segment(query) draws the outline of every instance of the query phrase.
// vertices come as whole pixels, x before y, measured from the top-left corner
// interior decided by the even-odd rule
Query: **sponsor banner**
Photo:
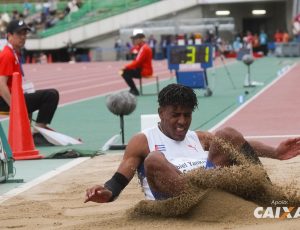
[[[296,207],[290,206],[288,205],[288,201],[280,200],[282,201],[277,201],[273,200],[271,203],[272,206],[266,207],[257,207],[254,211],[254,217],[260,219],[268,219],[266,218],[273,219],[277,219],[281,220],[288,219],[293,219],[300,218],[300,207]]]

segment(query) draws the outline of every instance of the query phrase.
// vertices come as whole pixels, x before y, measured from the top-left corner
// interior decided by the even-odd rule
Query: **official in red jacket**
[[[128,64],[121,70],[121,74],[124,79],[130,88],[129,92],[137,96],[139,95],[139,92],[133,80],[133,78],[137,78],[146,77],[152,76],[153,72],[152,61],[152,51],[145,41],[145,36],[143,33],[139,33],[132,37],[134,44],[134,45],[138,47],[138,53],[136,57],[132,62]]]
[[[26,42],[27,32],[31,30],[29,26],[23,20],[12,20],[7,27],[7,43],[0,55],[0,111],[10,111],[11,99],[12,76],[14,72],[18,72],[24,79],[24,75],[21,58],[21,51]],[[38,110],[35,126],[52,130],[48,125],[51,123],[57,108],[59,100],[59,92],[55,89],[51,88],[49,89],[42,89],[31,92],[25,92],[24,97],[28,113],[32,113]],[[50,146],[54,144],[48,142],[40,133],[36,132],[33,135],[33,139],[36,146]]]

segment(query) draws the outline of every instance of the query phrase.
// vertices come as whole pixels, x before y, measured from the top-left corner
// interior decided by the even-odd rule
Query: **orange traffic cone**
[[[9,134],[8,141],[10,145],[13,155],[14,160],[21,160],[36,159],[43,158],[43,156],[39,155],[39,151],[35,149],[29,121],[28,114],[23,93],[21,76],[18,72],[13,73],[11,96],[10,116],[9,127]]]

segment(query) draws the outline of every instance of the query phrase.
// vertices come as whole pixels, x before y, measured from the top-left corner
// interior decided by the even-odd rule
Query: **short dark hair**
[[[178,84],[169,84],[169,85],[163,88],[159,93],[158,98],[158,102],[160,107],[171,105],[176,106],[182,106],[190,108],[191,108],[193,112],[198,106],[198,103],[196,95],[193,89],[189,87]]]

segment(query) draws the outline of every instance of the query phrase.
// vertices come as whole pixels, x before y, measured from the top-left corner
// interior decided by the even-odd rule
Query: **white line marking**
[[[125,88],[113,91],[107,92],[97,95],[89,97],[84,98],[82,99],[76,100],[69,102],[61,104],[57,107],[60,107],[58,108],[70,105],[75,104],[86,101],[94,99],[105,96],[116,93],[121,92],[130,88],[126,87],[128,88]],[[162,82],[167,81],[173,78],[174,77],[175,79],[175,76],[170,77],[159,80],[159,82]],[[144,83],[143,85],[148,85],[155,84],[155,81],[153,82]],[[6,118],[1,118],[0,121],[4,121],[9,119],[9,117],[4,117]],[[237,62],[235,61],[228,63],[227,65],[235,64]],[[220,65],[213,68],[217,69],[223,67]],[[211,71],[210,69],[209,71]]]
[[[125,90],[126,90],[130,89],[128,87],[126,88],[120,89],[113,91],[106,92],[101,94],[89,97],[87,97],[82,99],[76,100],[69,102],[63,103],[57,106],[60,107],[58,108],[70,105],[75,104],[86,101],[94,99],[105,96],[116,93],[121,92]],[[153,85],[155,84],[155,81],[151,82],[143,83],[144,86]],[[158,82],[162,82],[170,80],[170,79],[171,78],[167,77],[163,79],[158,80],[160,81]],[[5,118],[1,118],[0,121],[4,121],[9,119],[9,117],[3,117]],[[68,92],[67,92],[65,93],[70,93]]]
[[[8,120],[10,118],[8,117],[4,117],[6,118],[1,118],[0,121]]]
[[[78,103],[93,99],[94,99],[105,96],[116,93],[121,92],[125,90],[126,90],[130,89],[128,87],[126,88],[121,89],[114,91],[106,92],[95,96],[89,97],[82,99],[77,100],[65,103],[59,105],[58,107],[62,107]],[[155,81],[153,82],[145,83],[142,85],[149,85],[153,84],[154,86],[155,82]],[[165,78],[167,79],[162,79],[158,81],[161,82],[162,82],[170,80],[170,78]]]
[[[265,139],[280,138],[293,138],[300,137],[300,134],[296,135],[298,134],[293,134],[289,135],[270,135],[254,136],[245,136],[246,139]]]
[[[33,180],[21,185],[18,187],[13,189],[2,195],[0,195],[0,204],[9,199],[43,182],[77,165],[91,158],[89,157],[82,157],[75,159],[55,169]]]
[[[93,99],[100,98],[98,97],[106,96],[111,94],[120,92],[130,88],[127,88],[129,87],[121,89],[114,91],[106,92],[98,95],[85,98],[69,102],[61,104],[57,107],[62,107],[78,103],[86,101]],[[167,81],[173,78],[174,77],[175,79],[175,76],[170,77],[172,78],[168,77],[163,79],[161,79],[158,81],[161,82]],[[145,83],[142,85],[150,85],[155,84],[155,81],[151,82]],[[236,61],[228,63],[228,64],[232,64],[236,63]],[[221,66],[217,66],[214,68],[220,68],[223,66],[219,65]]]
[[[289,69],[278,77],[274,79],[271,83],[264,88],[254,96],[242,105],[239,107],[228,116],[214,126],[210,129],[208,130],[211,132],[215,130],[222,125],[227,121],[234,116],[241,110],[263,93],[277,82],[284,76],[292,70],[296,65],[296,63],[294,63]]]

